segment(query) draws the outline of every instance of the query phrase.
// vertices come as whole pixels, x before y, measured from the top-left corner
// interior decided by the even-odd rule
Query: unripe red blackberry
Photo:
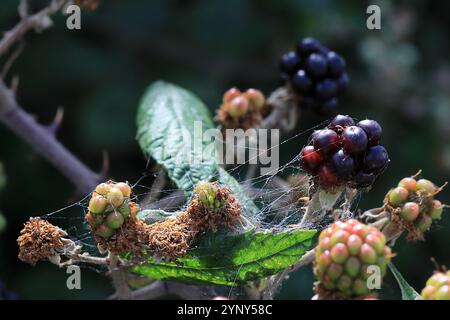
[[[234,98],[229,102],[230,107],[229,108],[229,113],[232,118],[236,120],[237,120],[243,116],[247,113],[249,107],[249,103],[247,98],[243,96],[239,96]]]
[[[241,95],[242,94],[240,90],[238,88],[234,87],[226,91],[223,96],[223,103],[227,103],[231,101],[234,98]]]
[[[330,188],[343,185],[353,188],[366,188],[371,186],[375,180],[385,169],[389,162],[389,158],[386,149],[380,145],[369,145],[369,137],[373,138],[372,143],[379,143],[381,136],[381,127],[373,129],[375,121],[371,120],[366,120],[361,122],[366,128],[369,134],[361,127],[358,126],[350,116],[337,115],[326,128],[314,131],[309,140],[311,144],[302,148],[300,163],[302,169],[312,175],[317,175],[315,180],[322,188]]]
[[[374,266],[379,267],[380,275],[384,276],[386,272],[386,268],[392,256],[391,250],[386,244],[386,239],[382,232],[375,228],[364,224],[356,220],[352,219],[345,222],[338,221],[333,224],[321,232],[315,255],[314,272],[317,279],[316,290],[319,295],[325,295],[323,298],[334,296],[337,294],[345,298],[362,298],[371,294],[367,284],[367,279],[372,274],[367,272],[368,266]]]
[[[417,203],[413,202],[408,202],[404,204],[401,210],[400,215],[405,221],[411,222],[415,220],[418,216],[420,212],[420,207]]]
[[[424,289],[422,290],[421,295],[424,300],[450,300],[450,271],[444,272],[437,272],[432,275],[428,280]]]
[[[221,124],[224,129],[235,129],[239,128],[244,130],[256,127],[261,123],[263,117],[268,110],[266,107],[266,100],[264,94],[259,90],[251,88],[243,92],[236,88],[232,88],[225,92],[223,97],[223,101],[217,112],[217,119]]]
[[[259,90],[255,90],[257,89],[249,88],[244,94],[248,99],[250,103],[251,104],[257,109],[261,109],[264,107],[265,103],[265,97],[263,93]]]

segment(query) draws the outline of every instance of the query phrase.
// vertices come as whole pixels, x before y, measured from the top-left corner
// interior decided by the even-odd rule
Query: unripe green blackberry
[[[118,208],[118,210],[122,215],[125,218],[129,217],[131,212],[131,211],[130,207],[128,203],[124,203],[121,207]]]
[[[122,214],[119,212],[114,211],[107,216],[106,221],[107,225],[111,228],[114,229],[118,229],[122,226],[124,222],[124,218]]]
[[[417,181],[416,187],[418,192],[423,195],[431,195],[436,192],[436,186],[430,181],[426,179],[421,179]]]
[[[111,189],[106,196],[108,201],[115,207],[119,207],[123,204],[124,200],[124,196],[122,192],[119,188],[114,186]]]
[[[441,218],[443,210],[443,206],[441,202],[438,200],[433,200],[430,207],[430,211],[428,213],[432,220],[438,220]]]
[[[441,272],[437,272],[432,275],[428,280],[424,289],[422,290],[421,295],[424,300],[450,300],[450,271],[445,272],[447,273]]]
[[[401,205],[405,202],[406,202],[408,197],[409,193],[407,189],[403,187],[396,187],[390,191],[388,196],[389,200],[389,202],[392,206],[397,207]]]
[[[107,225],[106,224],[102,224],[96,228],[95,233],[97,235],[101,237],[106,239],[111,237],[114,233],[114,230]]]
[[[417,203],[413,202],[408,202],[404,204],[401,210],[400,215],[405,221],[411,222],[415,220],[418,216],[420,212],[420,207]]]
[[[408,240],[424,240],[423,233],[429,230],[434,220],[440,220],[444,206],[440,201],[433,198],[441,191],[443,187],[438,188],[434,183],[426,179],[422,179],[416,180],[416,176],[403,178],[398,184],[396,188],[390,190],[386,197],[384,209],[393,215],[393,222],[397,229],[403,229],[408,231]]]
[[[130,185],[128,183],[122,182],[118,182],[120,183],[116,183],[115,186],[116,188],[120,189],[124,197],[130,197],[132,191]]]
[[[106,199],[102,196],[100,195],[94,194],[90,200],[89,203],[89,211],[93,214],[100,214],[104,212],[108,203]]]
[[[99,184],[92,194],[92,197],[89,202],[89,211],[86,215],[86,219],[95,235],[101,237],[96,239],[101,242],[101,238],[108,239],[114,234],[116,230],[121,228],[124,224],[126,219],[130,219],[135,220],[140,207],[129,199],[133,195],[129,183],[122,182],[116,183],[112,181],[107,181],[109,182]]]
[[[112,185],[108,183],[101,183],[96,187],[95,192],[99,194],[99,195],[106,196],[112,187]]]
[[[352,219],[345,222],[338,221],[333,224],[321,232],[319,239],[319,243],[317,247],[314,268],[314,272],[317,279],[316,290],[320,296],[325,293],[330,296],[337,295],[346,298],[363,298],[371,293],[367,284],[367,280],[371,274],[366,271],[369,266],[378,266],[382,277],[385,275],[387,265],[392,256],[391,250],[386,244],[386,239],[382,232],[375,228],[364,224],[356,220]]]

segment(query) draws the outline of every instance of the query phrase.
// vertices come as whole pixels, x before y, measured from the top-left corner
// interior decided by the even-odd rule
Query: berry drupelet
[[[300,153],[300,160],[302,169],[314,176],[316,176],[316,180],[321,187],[325,189],[346,184],[352,187],[360,188],[372,186],[377,176],[383,172],[389,162],[389,158],[386,149],[380,145],[382,130],[380,125],[375,120],[364,120],[357,123],[350,117],[346,115],[337,115],[326,128],[314,132],[311,137],[309,145],[305,146]]]
[[[346,71],[346,63],[344,58],[337,53],[326,48],[315,39],[311,38],[304,38],[298,42],[295,51],[291,51],[282,55],[280,63],[281,77],[282,83],[288,85],[297,96],[301,97],[301,106],[309,107],[318,112],[323,113],[329,112],[335,110],[338,104],[338,96],[345,90],[349,83],[349,77]]]

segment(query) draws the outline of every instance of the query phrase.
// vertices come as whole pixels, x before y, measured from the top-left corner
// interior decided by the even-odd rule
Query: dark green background
[[[65,118],[58,136],[62,142],[92,168],[101,169],[101,151],[107,150],[111,160],[111,175],[118,180],[136,181],[144,172],[146,163],[135,140],[135,113],[140,96],[151,81],[162,79],[176,83],[193,91],[213,110],[220,104],[222,93],[231,86],[259,88],[267,94],[278,86],[278,59],[282,53],[293,48],[299,38],[311,35],[346,57],[352,82],[350,89],[341,101],[340,112],[359,118],[371,117],[382,124],[385,132],[383,140],[392,161],[388,169],[377,181],[372,191],[362,197],[359,206],[363,210],[380,205],[387,190],[401,179],[423,168],[424,176],[440,184],[449,179],[450,169],[450,76],[448,31],[450,27],[450,1],[379,1],[382,14],[382,30],[373,32],[366,28],[366,6],[376,2],[354,1],[167,1],[134,1],[104,0],[96,12],[82,12],[82,31],[68,31],[60,14],[55,20],[55,26],[41,35],[30,34],[26,38],[24,50],[9,74],[21,77],[18,95],[19,102],[42,123],[50,122],[57,107],[64,106]],[[17,292],[21,298],[103,298],[113,291],[107,278],[89,269],[83,269],[82,290],[68,291],[65,286],[66,274],[49,263],[41,263],[34,268],[18,261],[15,240],[24,221],[30,216],[42,215],[65,206],[75,200],[73,186],[46,162],[34,154],[31,148],[4,128],[0,128],[0,160],[4,163],[9,179],[7,188],[0,196],[0,206],[9,222],[8,230],[0,235],[0,278],[10,290]],[[450,266],[450,219],[447,212],[441,222],[428,233],[426,242],[410,243],[400,239],[395,248],[395,263],[410,283],[419,291],[434,269],[429,257],[435,257],[439,263]],[[299,271],[286,282],[277,298],[311,298],[312,273],[309,267]],[[2,0],[0,6],[0,30],[10,29],[18,21],[16,0]],[[285,163],[294,157],[306,141],[307,136],[302,135],[283,147],[281,163]],[[328,118],[305,113],[298,131],[307,129]],[[383,296],[387,298],[399,298],[399,291],[390,275]],[[448,188],[438,197],[449,204],[450,194]],[[46,1],[29,1],[37,8]]]

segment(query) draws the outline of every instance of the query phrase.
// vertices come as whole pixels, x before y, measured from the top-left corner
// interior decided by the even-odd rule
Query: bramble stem
[[[35,151],[46,159],[71,181],[82,193],[86,194],[93,190],[101,179],[100,175],[97,174],[92,171],[61,144],[47,128],[39,124],[27,113],[20,107],[16,100],[12,91],[0,80],[0,122],[25,141],[29,143]]]

